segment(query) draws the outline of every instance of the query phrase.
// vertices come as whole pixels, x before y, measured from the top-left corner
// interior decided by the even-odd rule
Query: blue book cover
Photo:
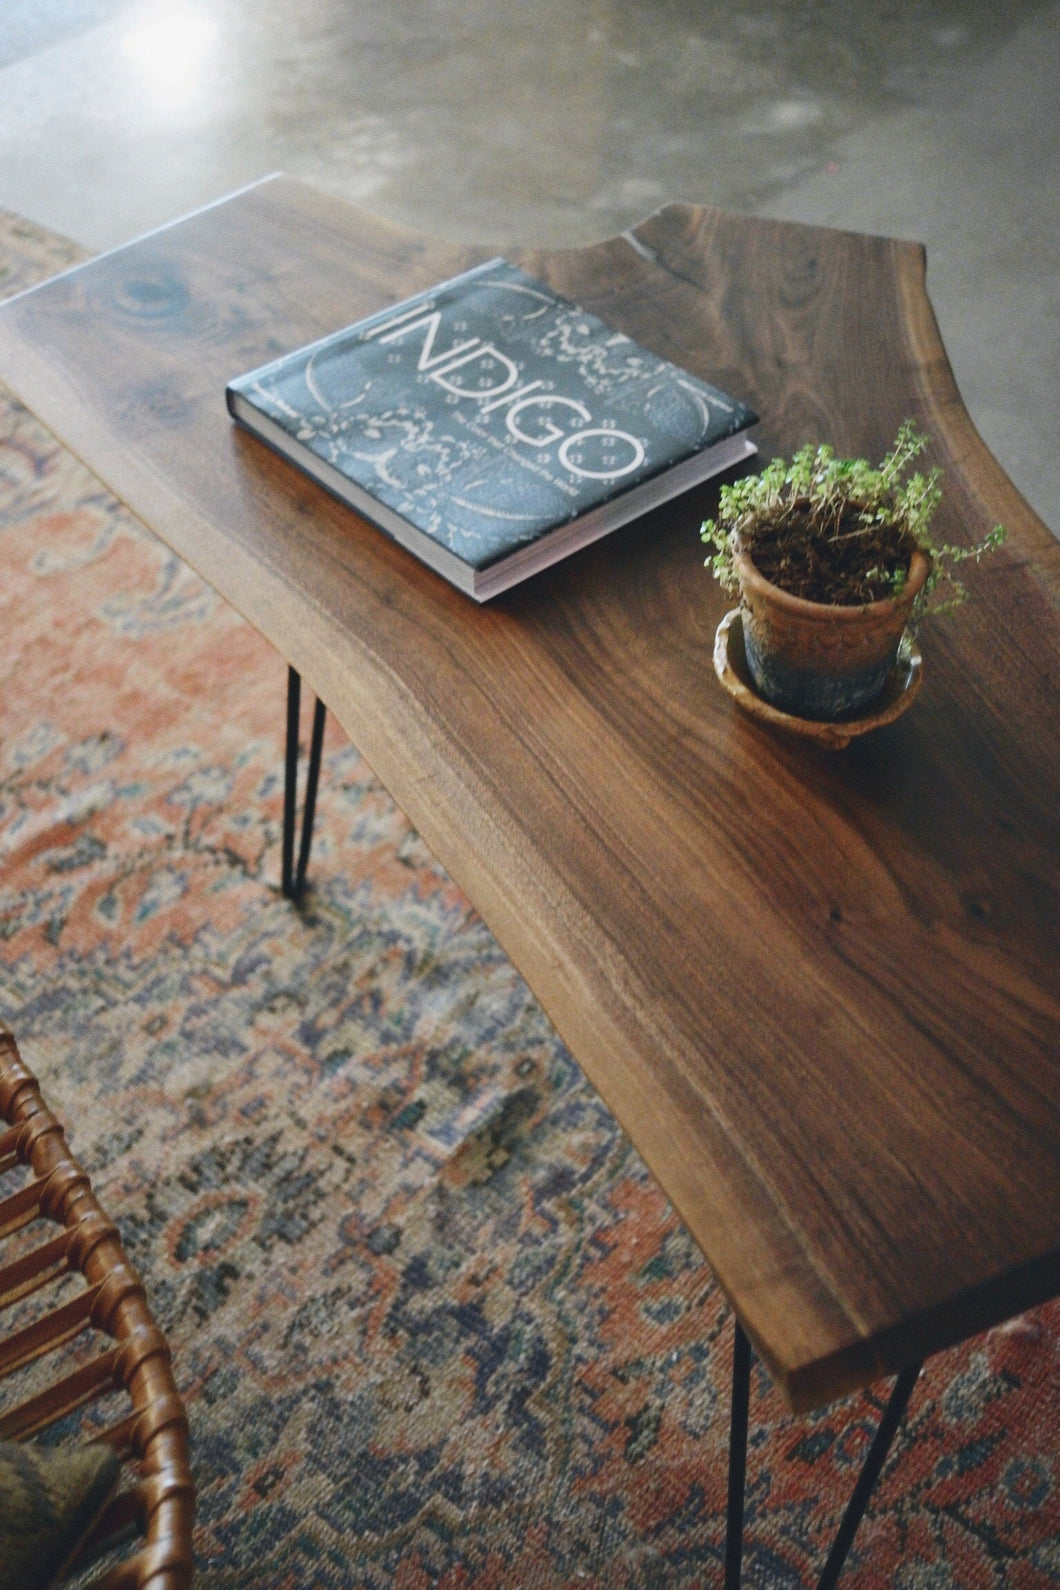
[[[753,453],[744,431],[758,418],[747,406],[647,350],[504,260],[495,260],[230,382],[226,395],[232,415],[468,592],[482,600],[691,485]]]

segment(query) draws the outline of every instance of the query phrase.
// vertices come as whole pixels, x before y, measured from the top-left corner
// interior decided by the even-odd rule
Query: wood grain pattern
[[[792,1406],[808,1408],[1060,1291],[1060,758],[1060,548],[983,448],[959,399],[929,304],[919,246],[680,206],[664,209],[628,235],[584,250],[514,253],[514,260],[658,351],[747,400],[764,416],[758,439],[766,457],[816,437],[878,458],[907,414],[929,431],[947,480],[941,534],[965,542],[1004,519],[1010,543],[974,576],[974,602],[924,631],[925,685],[913,712],[838,756],[775,736],[740,714],[713,678],[712,640],[726,601],[704,573],[697,525],[717,499],[709,484],[480,609],[229,422],[222,395],[229,377],[434,282],[489,254],[401,232],[290,181],[272,180],[0,307],[0,375],[148,523],[266,635],[320,694],[499,938],[684,1218]]]

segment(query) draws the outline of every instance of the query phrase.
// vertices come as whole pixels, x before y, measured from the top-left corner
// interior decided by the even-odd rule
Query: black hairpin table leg
[[[921,1369],[919,1364],[902,1371],[896,1378],[891,1394],[844,1515],[818,1583],[818,1590],[832,1590],[838,1579],[855,1534],[883,1466]]]
[[[880,1474],[922,1366],[918,1365],[903,1370],[897,1378],[817,1585],[817,1590],[834,1590],[856,1532]],[[752,1347],[738,1320],[735,1324],[732,1403],[730,1432],[728,1505],[725,1550],[725,1590],[740,1590],[742,1557],[744,1501],[751,1359]]]
[[[297,862],[295,866],[298,748],[300,724],[301,678],[293,667],[288,668],[283,831],[282,846],[282,889],[284,896],[296,902],[300,900],[304,892],[311,846],[326,713],[324,703],[316,699]]]

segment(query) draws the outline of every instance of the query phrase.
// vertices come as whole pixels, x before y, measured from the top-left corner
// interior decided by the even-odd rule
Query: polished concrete
[[[1060,4],[1022,0],[771,0],[534,0],[134,0],[0,0],[0,204],[103,249],[271,171],[283,168],[401,222],[462,239],[573,245],[620,231],[671,198],[918,239],[928,245],[930,290],[964,397],[985,439],[1033,505],[1060,532],[1057,406],[1060,380]]]

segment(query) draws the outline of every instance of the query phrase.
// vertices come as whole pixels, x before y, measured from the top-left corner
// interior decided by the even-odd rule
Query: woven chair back
[[[194,1492],[190,1471],[187,1415],[173,1376],[168,1343],[152,1317],[141,1280],[126,1257],[117,1228],[101,1208],[85,1171],[69,1150],[62,1125],[43,1100],[38,1083],[21,1058],[13,1035],[0,1023],[0,1440],[23,1441],[117,1391],[124,1411],[91,1437],[109,1443],[123,1461],[123,1482],[77,1559],[104,1562],[90,1590],[183,1590],[191,1583]],[[114,1544],[131,1534],[134,1540],[116,1555]]]

